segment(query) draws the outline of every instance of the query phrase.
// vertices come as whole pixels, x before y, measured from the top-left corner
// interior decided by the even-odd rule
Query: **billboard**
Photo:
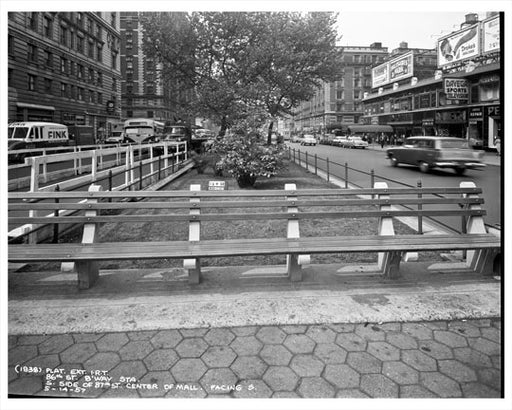
[[[493,18],[482,22],[482,29],[483,33],[482,40],[482,53],[488,53],[498,51],[500,50],[500,24],[499,15]]]
[[[404,79],[413,76],[413,52],[409,52],[400,56],[390,60],[372,69],[372,88],[376,88],[386,84]]]
[[[438,67],[442,67],[476,57],[480,54],[480,24],[476,24],[472,26],[439,39],[437,45],[438,63]]]
[[[413,53],[411,52],[389,61],[389,81],[394,82],[405,78],[412,77],[413,73]]]
[[[372,69],[372,88],[375,88],[381,86],[381,85],[389,83],[389,69],[388,62],[384,64],[380,65]]]
[[[467,79],[453,78],[444,78],[444,90],[447,99],[467,100],[469,96],[469,87]]]

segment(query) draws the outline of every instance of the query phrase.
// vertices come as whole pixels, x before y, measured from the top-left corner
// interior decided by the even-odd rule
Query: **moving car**
[[[467,140],[461,138],[451,137],[428,136],[408,137],[402,146],[391,148],[387,150],[387,157],[390,160],[391,166],[395,167],[401,164],[408,164],[418,166],[422,172],[426,173],[435,168],[452,168],[458,175],[462,175],[468,169],[474,169],[486,167],[483,161],[484,151],[476,151],[470,148]]]
[[[313,135],[307,134],[301,139],[300,144],[303,145],[312,145],[316,146],[317,145],[317,141],[315,137]]]
[[[354,136],[349,136],[346,141],[345,141],[343,146],[349,148],[359,148],[364,149],[368,146],[368,142],[365,141],[360,138],[362,137]]]

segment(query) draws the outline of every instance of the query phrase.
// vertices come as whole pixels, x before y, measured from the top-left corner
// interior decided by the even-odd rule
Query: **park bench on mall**
[[[302,267],[308,265],[312,254],[377,252],[378,264],[384,278],[399,278],[400,263],[406,252],[433,251],[466,251],[467,267],[484,274],[493,274],[493,262],[500,255],[501,243],[499,238],[485,231],[482,190],[470,182],[462,183],[460,187],[446,188],[388,188],[385,182],[377,182],[373,188],[351,189],[296,189],[295,184],[287,184],[283,190],[235,190],[213,191],[201,190],[199,185],[192,185],[190,190],[164,191],[129,191],[103,192],[98,185],[91,185],[89,191],[9,193],[9,225],[26,224],[27,232],[45,225],[50,226],[77,224],[83,225],[82,243],[17,243],[8,245],[8,261],[14,263],[60,262],[73,263],[78,275],[79,289],[90,288],[99,277],[99,261],[151,259],[183,259],[184,268],[188,270],[189,283],[196,284],[201,281],[201,259],[257,255],[286,255],[287,270],[291,281],[301,281]],[[189,236],[180,240],[99,242],[99,231],[104,223],[140,224],[147,222],[179,222],[188,224]],[[255,225],[270,220],[286,225],[286,235],[279,237],[253,238],[249,228],[242,239],[205,239],[204,230],[211,221],[222,222],[229,232],[229,224],[234,221],[245,221]],[[302,236],[299,228],[303,221],[329,219],[334,226],[341,218],[350,218],[356,222],[365,218],[375,219],[377,234],[359,236],[347,235],[341,230],[334,236]],[[422,221],[433,217],[453,217],[464,218],[465,232],[450,232],[433,235],[422,234]],[[394,218],[414,218],[418,221],[418,234],[395,234]]]

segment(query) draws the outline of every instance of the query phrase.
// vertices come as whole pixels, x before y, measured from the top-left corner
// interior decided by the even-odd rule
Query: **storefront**
[[[501,111],[499,105],[495,105],[493,106],[489,106],[485,108],[485,119],[484,126],[487,132],[487,137],[485,142],[487,147],[492,148],[496,148],[495,141],[497,137],[503,140],[502,128]]]

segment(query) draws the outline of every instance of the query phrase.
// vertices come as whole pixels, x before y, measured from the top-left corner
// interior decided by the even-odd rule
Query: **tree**
[[[188,91],[187,109],[215,120],[221,125],[221,133],[235,122],[248,116],[255,110],[264,109],[271,119],[268,131],[268,143],[270,143],[274,118],[290,113],[302,101],[310,98],[323,81],[331,81],[336,78],[340,60],[340,53],[336,46],[335,14],[329,13],[238,13],[206,12],[202,13],[149,13],[145,23],[145,52],[162,62],[166,79]]]

